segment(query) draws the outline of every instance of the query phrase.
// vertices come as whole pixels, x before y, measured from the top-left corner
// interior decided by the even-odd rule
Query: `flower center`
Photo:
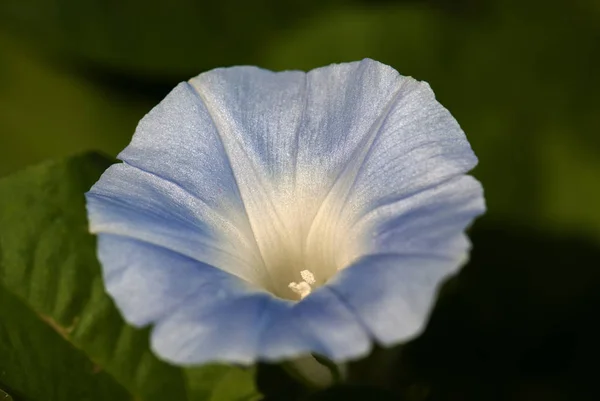
[[[355,220],[355,208],[345,208],[344,198],[333,191],[327,196],[312,192],[314,187],[302,181],[304,185],[288,192],[271,191],[269,201],[256,202],[250,205],[248,214],[256,252],[252,255],[247,254],[244,258],[252,261],[252,269],[257,274],[255,283],[280,298],[298,301],[310,295],[316,288],[323,285],[362,254],[364,242],[359,233],[352,229],[352,225]]]

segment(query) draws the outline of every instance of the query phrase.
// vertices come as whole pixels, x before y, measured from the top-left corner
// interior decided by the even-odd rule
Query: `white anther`
[[[302,278],[307,284],[311,285],[311,286],[315,284],[316,282],[314,275],[308,270],[304,270],[300,272],[300,274]]]
[[[289,288],[297,294],[300,295],[301,300],[311,293],[311,288],[309,284],[303,281],[299,283],[297,283],[293,282],[288,285]]]
[[[301,300],[312,292],[312,287],[316,282],[315,278],[313,273],[308,270],[304,270],[299,273],[304,281],[297,283],[292,281],[288,286],[290,289],[300,296]]]

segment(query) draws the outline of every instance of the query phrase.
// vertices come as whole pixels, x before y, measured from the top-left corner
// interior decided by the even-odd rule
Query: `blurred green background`
[[[465,131],[481,162],[474,173],[484,184],[489,212],[473,229],[474,260],[449,287],[447,301],[441,300],[426,335],[411,347],[423,367],[410,370],[427,390],[409,383],[402,389],[416,399],[464,400],[477,399],[562,400],[583,399],[583,392],[593,388],[586,365],[599,355],[593,323],[600,313],[600,106],[600,2],[596,0],[424,0],[290,0],[209,1],[175,0],[160,2],[145,0],[3,0],[0,4],[0,176],[47,159],[96,148],[114,157],[129,141],[138,120],[179,82],[218,66],[252,64],[271,69],[308,69],[332,63],[371,57],[395,67],[399,72],[430,83],[441,103],[451,111]],[[448,314],[437,317],[446,304],[450,305]],[[437,349],[435,354],[422,349]]]

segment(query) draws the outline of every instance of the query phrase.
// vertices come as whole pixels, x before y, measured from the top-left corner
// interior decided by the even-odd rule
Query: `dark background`
[[[356,368],[358,378],[367,382],[379,382],[409,400],[595,400],[598,382],[600,285],[600,0],[551,1],[535,0],[429,0],[423,1],[361,0],[225,0],[213,1],[171,0],[162,2],[137,0],[1,0],[0,5],[0,176],[44,160],[95,148],[113,156],[127,144],[139,119],[179,82],[218,66],[252,64],[271,69],[308,69],[328,64],[370,57],[394,66],[399,72],[430,83],[441,103],[453,113],[467,134],[480,162],[474,173],[483,183],[490,212],[476,223],[472,232],[474,251],[471,263],[446,285],[425,335],[402,349],[393,378]]]

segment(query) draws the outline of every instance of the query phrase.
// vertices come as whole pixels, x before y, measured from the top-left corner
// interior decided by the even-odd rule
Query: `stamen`
[[[297,294],[300,295],[301,300],[311,293],[311,289],[310,285],[303,281],[299,283],[297,283],[293,282],[288,285],[289,288]]]
[[[311,293],[312,289],[311,285],[315,285],[316,281],[313,274],[308,270],[304,270],[299,273],[304,281],[297,283],[292,281],[288,286],[292,291],[299,295],[302,300]]]
[[[308,270],[304,270],[300,272],[300,274],[303,280],[308,284],[312,286],[313,285],[317,282],[316,281],[313,274]]]

